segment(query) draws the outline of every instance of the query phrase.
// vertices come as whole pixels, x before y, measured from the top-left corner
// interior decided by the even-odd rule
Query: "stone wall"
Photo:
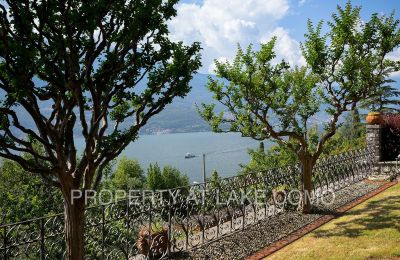
[[[381,161],[381,153],[382,133],[382,126],[380,125],[367,125],[366,133],[367,143],[368,146],[373,148],[375,152],[375,161],[376,163]]]
[[[380,180],[391,180],[395,178],[399,175],[400,171],[400,164],[395,161],[383,161],[383,154],[382,156],[383,145],[385,141],[383,137],[383,133],[384,125],[366,125],[366,131],[367,145],[374,149],[375,153],[375,160],[374,158],[375,165],[374,169],[375,175],[371,177],[371,179]]]
[[[381,117],[381,121],[382,128],[381,137],[382,141],[381,150],[381,161],[395,161],[400,153],[400,114],[382,114]]]

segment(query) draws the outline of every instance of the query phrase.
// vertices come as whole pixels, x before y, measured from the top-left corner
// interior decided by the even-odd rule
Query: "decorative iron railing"
[[[151,194],[143,194],[106,205],[91,207],[86,210],[85,253],[88,259],[137,259],[149,257],[177,257],[191,249],[225,236],[261,221],[268,221],[268,218],[286,209],[289,204],[284,201],[278,201],[275,196],[279,191],[298,188],[301,178],[301,170],[299,165],[286,167],[211,181],[206,184],[199,184]],[[35,219],[10,225],[0,226],[0,256],[4,259],[62,259],[64,255],[64,218],[62,213],[51,217]],[[313,195],[317,197],[322,196],[329,190],[336,190],[363,179],[373,171],[373,151],[367,148],[319,160],[314,170],[314,186]]]

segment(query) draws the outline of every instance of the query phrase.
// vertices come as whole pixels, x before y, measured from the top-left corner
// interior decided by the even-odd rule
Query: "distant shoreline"
[[[176,132],[174,131],[170,132],[148,133],[140,133],[139,136],[149,136],[166,135],[180,134],[195,133],[216,133],[208,130],[203,130],[205,131],[190,131]],[[218,134],[217,132],[216,134]],[[221,134],[223,134],[222,132]]]

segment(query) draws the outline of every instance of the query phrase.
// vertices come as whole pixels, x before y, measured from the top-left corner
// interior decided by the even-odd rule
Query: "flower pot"
[[[163,228],[163,229],[155,231],[150,231],[148,227],[144,227],[139,231],[139,236],[137,242],[137,247],[140,253],[144,255],[154,256],[158,256],[165,255],[168,249],[169,243],[168,234],[167,230]]]
[[[371,112],[367,114],[366,120],[367,124],[372,125],[377,125],[381,124],[382,120],[381,118],[381,114],[378,112]]]
[[[274,190],[272,191],[273,195],[273,198],[275,203],[284,203],[286,199],[287,191],[285,190]]]

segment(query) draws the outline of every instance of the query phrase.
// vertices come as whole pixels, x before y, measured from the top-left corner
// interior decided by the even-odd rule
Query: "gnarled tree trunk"
[[[83,197],[78,199],[74,199],[72,200],[70,196],[69,198],[64,198],[65,202],[64,201],[65,232],[66,254],[66,259],[73,260],[84,260],[84,235],[85,213],[85,201]]]
[[[303,186],[302,195],[303,195],[300,207],[301,212],[304,213],[310,213],[312,208],[311,201],[311,194],[313,186],[312,183],[312,175],[314,164],[315,164],[313,159],[312,156],[305,156],[301,159],[302,169]]]

